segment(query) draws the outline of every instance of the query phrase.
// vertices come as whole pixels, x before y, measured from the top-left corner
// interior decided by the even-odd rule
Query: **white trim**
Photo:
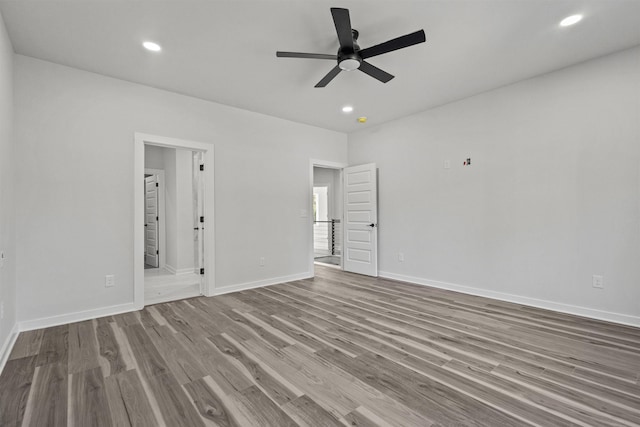
[[[290,282],[299,280],[308,279],[314,277],[307,272],[292,275],[260,280],[259,281],[249,282],[217,288],[214,296],[251,289]]]
[[[164,268],[169,274],[173,275],[176,275],[177,271],[174,267],[166,263]]]
[[[185,268],[181,269],[177,269],[170,265],[166,264],[165,266],[165,270],[169,273],[173,275],[179,276],[184,275],[195,274],[196,270],[195,267]]]
[[[161,169],[157,169],[145,168],[145,174],[152,174],[157,176],[158,188],[158,237],[159,243],[158,247],[159,253],[159,268],[161,269],[165,267],[166,263],[166,224],[165,220],[166,216],[165,197],[165,171]]]
[[[194,274],[196,273],[196,269],[195,267],[191,267],[189,268],[177,269],[175,274],[178,276]]]
[[[640,327],[640,317],[599,310],[595,309],[533,298],[493,291],[467,286],[403,275],[387,272],[379,271],[379,277],[406,282],[414,284],[459,292],[466,294],[490,298],[503,301],[569,314],[626,325]]]
[[[133,302],[124,304],[98,308],[89,310],[65,314],[42,318],[19,322],[19,329],[21,332],[61,325],[113,315],[130,312],[138,310]]]
[[[310,159],[309,178],[308,210],[309,213],[308,218],[308,224],[307,229],[309,230],[310,240],[308,252],[309,266],[309,277],[314,277],[314,253],[313,206],[314,169],[314,167],[320,167],[338,170],[340,171],[340,185],[342,185],[342,169],[348,166],[348,164],[317,159]],[[342,211],[341,225],[344,227],[344,205]],[[341,262],[340,269],[343,269],[343,258],[341,255],[340,260]],[[343,240],[343,248],[344,246],[344,238]]]
[[[0,349],[0,374],[1,374],[6,364],[17,339],[19,332],[19,325],[15,322],[7,338]]]
[[[204,176],[205,204],[204,209],[207,225],[204,232],[204,249],[205,255],[204,266],[206,273],[204,277],[203,292],[205,296],[215,295],[215,290],[214,217],[214,148],[213,144],[152,135],[136,132],[134,136],[134,202],[134,227],[133,231],[134,265],[134,304],[137,309],[144,308],[144,262],[143,258],[144,250],[144,206],[140,202],[143,198],[143,181],[138,178],[144,175],[144,144],[166,147],[178,148],[202,151],[205,165]]]

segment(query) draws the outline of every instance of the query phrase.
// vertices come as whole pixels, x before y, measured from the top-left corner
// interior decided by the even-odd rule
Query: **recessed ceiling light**
[[[351,106],[344,106],[342,109],[343,112],[346,113],[351,113],[353,111],[353,107]]]
[[[575,14],[577,15],[572,15],[565,18],[560,22],[560,26],[565,27],[573,25],[577,23],[582,20],[583,16],[579,14]]]
[[[143,47],[150,51],[157,52],[161,51],[161,46],[156,43],[148,41],[146,41],[143,43]]]

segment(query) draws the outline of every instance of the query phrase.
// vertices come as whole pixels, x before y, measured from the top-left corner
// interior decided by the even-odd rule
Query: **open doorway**
[[[203,295],[214,294],[213,270],[213,147],[208,144],[136,133],[135,144],[135,168],[136,184],[135,188],[134,265],[134,299],[136,306],[141,308],[145,305]]]
[[[161,147],[145,143],[145,193],[144,197],[145,215],[144,234],[145,238],[144,275],[144,295],[145,305],[202,295],[202,276],[200,272],[203,267],[204,253],[202,210],[204,193],[202,187],[204,182],[201,178],[202,152],[194,150],[172,147]]]
[[[377,168],[375,164],[365,164],[352,166],[312,159],[310,163],[310,203],[312,211],[310,218],[310,248],[309,252],[310,272],[315,276],[315,265],[320,263],[350,272],[376,277],[378,276],[377,257],[378,224],[377,213]]]
[[[314,262],[339,268],[342,267],[342,190],[342,178],[341,169],[318,166],[313,166],[313,192],[312,207],[313,229],[313,252]]]

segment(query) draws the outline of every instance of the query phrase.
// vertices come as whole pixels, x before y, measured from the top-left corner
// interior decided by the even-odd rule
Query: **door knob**
[[[373,228],[377,225],[373,223],[372,223],[368,225],[370,226],[369,227]]]

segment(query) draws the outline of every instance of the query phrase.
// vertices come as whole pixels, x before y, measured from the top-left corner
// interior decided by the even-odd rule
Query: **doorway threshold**
[[[200,289],[200,275],[193,273],[182,275],[174,275],[163,269],[157,269],[153,270],[145,270],[145,277],[144,302],[147,305],[177,300],[199,296],[201,294]]]

